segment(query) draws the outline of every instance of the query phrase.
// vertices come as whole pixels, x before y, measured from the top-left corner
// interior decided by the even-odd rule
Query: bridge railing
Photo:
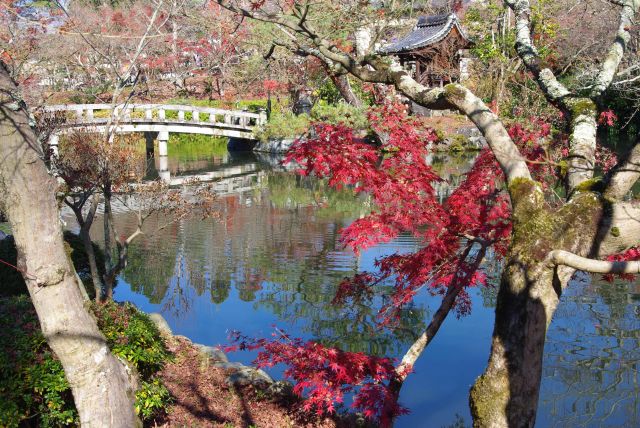
[[[236,111],[205,107],[178,105],[156,104],[128,104],[115,106],[108,104],[67,104],[63,105],[53,105],[45,107],[46,112],[67,112],[67,122],[82,124],[105,123],[112,115],[115,123],[126,123],[145,122],[175,124],[175,123],[209,125],[237,128],[249,129],[266,123],[266,112],[256,113],[245,111]]]

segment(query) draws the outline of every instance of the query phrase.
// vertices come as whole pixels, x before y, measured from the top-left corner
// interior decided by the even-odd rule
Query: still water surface
[[[339,230],[370,209],[368,200],[345,191],[330,190],[322,181],[297,176],[278,167],[277,159],[204,150],[184,153],[176,145],[170,150],[169,169],[173,176],[220,171],[225,178],[219,182],[221,220],[184,220],[152,236],[145,236],[134,244],[126,272],[119,279],[115,299],[132,301],[146,312],[162,312],[176,334],[184,335],[196,342],[211,345],[226,344],[228,331],[236,329],[252,337],[270,337],[274,325],[295,336],[314,339],[348,350],[400,357],[436,309],[439,300],[422,294],[402,316],[402,328],[394,332],[379,332],[375,327],[376,308],[384,301],[384,284],[374,307],[358,306],[346,309],[330,305],[337,285],[343,278],[365,270],[375,270],[374,261],[380,256],[417,250],[418,244],[408,235],[356,255],[340,246]],[[566,293],[550,329],[545,351],[543,382],[537,427],[609,426],[640,427],[640,386],[638,380],[640,329],[640,285],[633,283],[608,284],[583,276]],[[495,289],[473,290],[473,314],[458,320],[452,315],[418,363],[403,388],[400,400],[412,413],[399,419],[397,427],[441,427],[471,423],[467,403],[468,389],[485,366],[488,355],[493,318]],[[438,190],[445,198],[473,159],[463,158],[434,158],[434,164],[449,181]],[[119,213],[116,220],[119,229],[132,229],[136,220],[126,213]],[[238,352],[230,359],[249,363],[255,355]],[[497,269],[489,262],[483,267],[490,273]],[[282,370],[270,372],[277,379]]]

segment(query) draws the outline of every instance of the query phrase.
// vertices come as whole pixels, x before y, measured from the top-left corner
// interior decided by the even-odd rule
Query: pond
[[[146,312],[162,312],[176,334],[184,335],[196,342],[210,345],[225,344],[231,329],[253,337],[270,337],[275,326],[294,336],[312,339],[348,350],[394,357],[401,356],[427,322],[440,301],[422,293],[402,315],[401,327],[393,332],[376,330],[374,317],[385,296],[377,298],[374,306],[339,308],[331,304],[338,282],[358,272],[375,269],[374,260],[383,255],[417,250],[419,244],[408,235],[356,255],[340,246],[339,230],[372,208],[367,197],[355,197],[349,190],[333,191],[322,181],[296,175],[278,166],[278,159],[248,153],[238,154],[227,153],[223,146],[202,144],[199,148],[170,144],[169,170],[173,177],[217,171],[223,191],[217,203],[223,218],[216,220],[182,220],[156,234],[142,236],[131,249],[130,261],[115,290],[115,300],[131,301]],[[640,335],[640,285],[632,283],[607,283],[584,275],[578,278],[566,293],[550,329],[545,351],[543,380],[537,426],[640,426],[640,389],[638,376]],[[470,425],[470,417],[467,403],[468,389],[485,366],[489,353],[496,289],[472,289],[473,313],[460,319],[450,316],[402,388],[401,401],[412,413],[397,420],[397,427],[430,427]],[[448,181],[437,190],[444,199],[471,164],[472,157],[439,157],[432,162]],[[134,229],[135,218],[125,212],[117,214],[116,223],[120,230]],[[255,354],[239,352],[229,358],[248,364]],[[490,274],[498,268],[489,260],[483,268]],[[278,379],[281,369],[269,373]]]

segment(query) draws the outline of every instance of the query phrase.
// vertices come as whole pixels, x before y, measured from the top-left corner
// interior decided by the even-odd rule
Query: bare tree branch
[[[579,270],[594,273],[605,273],[619,274],[640,273],[640,261],[604,261],[582,257],[570,252],[562,250],[553,250],[548,257],[549,261],[557,265],[564,265]]]
[[[630,30],[634,22],[634,17],[640,6],[640,0],[625,0],[620,13],[620,20],[618,30],[614,41],[610,48],[597,76],[595,84],[590,94],[592,98],[599,97],[610,85],[617,71],[621,61],[627,49],[631,36]]]
[[[366,82],[388,84],[393,85],[406,96],[418,104],[431,109],[455,109],[468,116],[483,134],[508,179],[523,178],[531,179],[530,173],[524,158],[509,136],[502,122],[486,105],[483,101],[461,84],[451,84],[443,88],[429,88],[419,83],[405,70],[398,64],[390,63],[375,56],[368,56],[361,62],[341,50],[334,44],[320,37],[307,22],[301,22],[299,17],[280,14],[272,14],[258,10],[247,10],[227,0],[215,0],[223,7],[232,12],[281,27],[287,35],[293,38],[293,42],[296,46],[293,52],[302,52],[307,55],[311,55],[326,63],[334,74],[342,74],[342,70],[346,71]]]
[[[540,63],[540,56],[531,38],[530,3],[528,0],[506,0],[505,2],[513,11],[516,18],[516,50],[518,54],[527,68],[533,75],[546,98],[554,105],[563,110],[570,110],[566,102],[566,98],[570,95],[570,91],[561,83],[557,79],[553,72],[548,68],[541,68]]]

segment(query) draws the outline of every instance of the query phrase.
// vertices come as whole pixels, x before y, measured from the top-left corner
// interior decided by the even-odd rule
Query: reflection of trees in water
[[[435,183],[434,187],[440,203],[441,203],[460,185],[464,178],[463,174],[470,170],[477,155],[477,152],[461,153],[455,155],[447,154],[433,154],[431,160],[432,167],[444,181]]]
[[[244,194],[223,197],[218,202],[223,219],[215,221],[184,221],[159,236],[147,237],[132,249],[131,262],[124,275],[134,291],[145,295],[154,303],[162,303],[177,314],[186,312],[194,298],[208,294],[212,303],[221,304],[235,291],[242,301],[256,301],[256,307],[271,311],[284,321],[297,324],[305,331],[329,343],[349,350],[385,354],[412,340],[412,333],[423,320],[424,310],[418,307],[406,310],[398,332],[381,334],[375,330],[376,308],[366,305],[344,308],[334,307],[331,303],[340,280],[359,271],[359,260],[354,255],[339,248],[339,230],[369,209],[366,198],[355,198],[351,189],[331,190],[323,181],[281,173],[269,174],[263,187]]]
[[[570,289],[560,306],[548,335],[545,351],[541,406],[557,426],[640,426],[640,387],[638,373],[640,362],[640,307],[637,298],[640,288],[637,284],[621,283],[610,284],[602,283],[590,284],[588,278]],[[583,291],[578,287],[587,287]]]

